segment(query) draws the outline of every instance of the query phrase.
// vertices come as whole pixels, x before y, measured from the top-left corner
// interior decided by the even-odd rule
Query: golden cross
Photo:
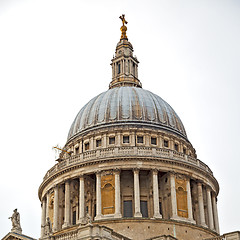
[[[118,17],[122,20],[123,26],[126,26],[124,24],[127,23],[125,24],[129,23],[125,20],[125,14],[122,14],[122,16]]]

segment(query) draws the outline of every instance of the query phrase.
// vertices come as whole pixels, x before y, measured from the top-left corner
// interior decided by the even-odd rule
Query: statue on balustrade
[[[20,215],[18,211],[16,210],[18,209],[14,209],[13,212],[12,216],[8,218],[11,219],[12,223],[12,227],[11,231],[14,232],[16,232],[21,233],[22,231],[20,223]]]
[[[49,217],[47,217],[45,226],[44,227],[44,231],[46,236],[48,236],[52,234],[52,225],[51,221]]]

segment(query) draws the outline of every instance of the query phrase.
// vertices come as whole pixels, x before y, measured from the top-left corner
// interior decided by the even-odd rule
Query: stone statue
[[[21,233],[22,231],[20,223],[20,215],[18,211],[16,210],[18,209],[14,209],[13,213],[11,217],[8,218],[11,219],[12,223],[12,227],[11,231],[14,232],[16,232]]]
[[[86,215],[85,219],[86,217],[86,222],[88,225],[92,225],[92,219],[88,212],[87,211]]]
[[[47,217],[45,226],[44,227],[45,236],[46,235],[48,236],[51,235],[52,231],[52,225],[51,221],[49,217]]]

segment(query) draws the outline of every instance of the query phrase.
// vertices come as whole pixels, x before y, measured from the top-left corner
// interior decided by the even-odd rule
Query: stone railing
[[[73,230],[75,231],[64,232],[66,233],[61,233],[57,235],[54,236],[54,239],[57,240],[77,240],[78,230]]]
[[[232,232],[224,234],[220,236],[206,239],[203,240],[240,240],[240,231],[235,231],[237,232]]]
[[[217,237],[216,237],[205,239],[203,240],[225,240],[225,237],[223,236],[219,236]]]
[[[74,155],[68,158],[53,166],[46,174],[44,178],[45,179],[53,175],[58,171],[77,164],[92,161],[104,159],[115,158],[132,157],[136,156],[141,157],[150,157],[163,158],[168,159],[175,160],[193,165],[198,167],[204,170],[210,174],[213,175],[209,167],[201,161],[188,155],[171,150],[167,149],[156,148],[146,147],[134,147],[128,146],[130,147],[117,147],[107,148],[89,151],[84,152],[77,155]]]

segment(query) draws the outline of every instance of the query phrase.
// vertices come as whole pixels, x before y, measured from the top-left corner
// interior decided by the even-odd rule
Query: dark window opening
[[[137,143],[143,143],[143,136],[137,136]]]
[[[123,143],[129,143],[129,136],[123,136]]]
[[[96,204],[94,204],[94,218],[96,215]]]
[[[115,137],[109,137],[109,144],[115,144]]]
[[[157,138],[153,137],[151,137],[151,144],[153,145],[157,145]]]
[[[78,154],[79,154],[79,147],[76,147],[75,149],[75,153]]]
[[[126,201],[124,201],[123,204],[123,217],[133,217],[132,206],[132,201],[130,200]]]
[[[85,143],[85,150],[89,150],[89,143]]]
[[[75,225],[76,225],[76,211],[73,211],[72,219],[73,217],[72,221],[72,224]]]
[[[89,212],[88,207],[87,205],[86,207],[86,213],[88,213]]]
[[[101,139],[97,139],[99,140],[96,140],[96,147],[101,147]]]
[[[168,140],[164,140],[164,147],[168,147],[169,145],[169,141]]]
[[[142,214],[142,217],[148,218],[148,212],[147,201],[140,201],[140,210]]]
[[[162,216],[162,204],[163,203],[159,202],[159,211]]]
[[[186,148],[183,148],[183,153],[186,154]]]
[[[175,151],[178,151],[179,147],[178,144],[175,144],[174,147]]]
[[[118,63],[118,74],[122,73],[121,72],[121,65],[122,64]]]

